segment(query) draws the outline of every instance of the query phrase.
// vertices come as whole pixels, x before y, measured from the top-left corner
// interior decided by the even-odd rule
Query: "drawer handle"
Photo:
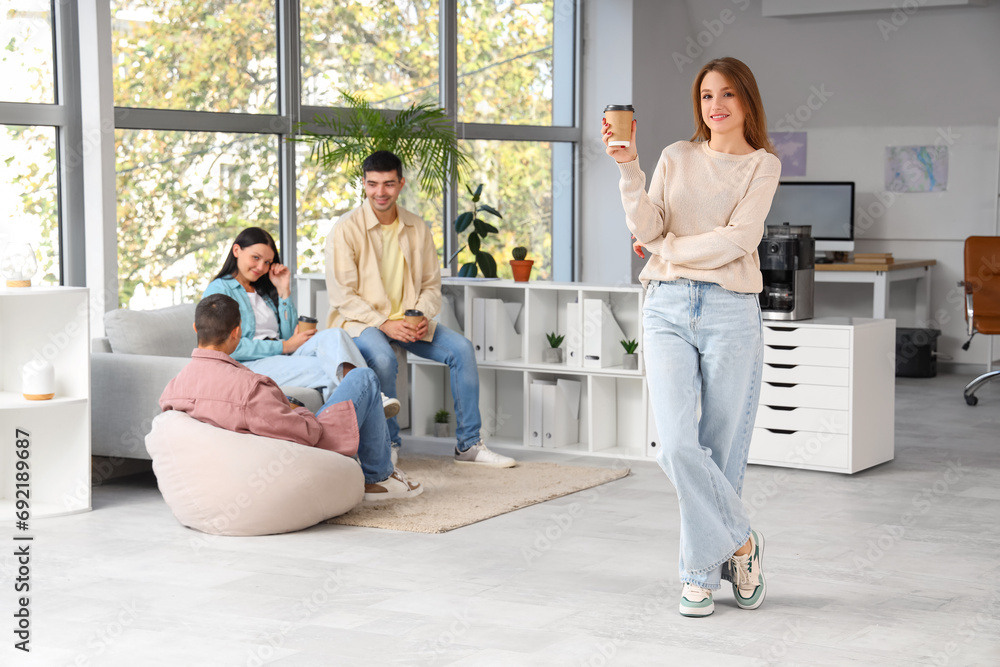
[[[774,331],[789,332],[793,332],[798,330],[798,327],[789,327],[769,326],[768,328]]]
[[[797,386],[797,383],[790,383],[772,382],[768,381],[765,383],[776,387],[787,388],[791,388]]]
[[[793,369],[797,367],[797,365],[787,364],[783,364],[767,363],[766,365],[773,368],[780,369]]]
[[[789,435],[796,433],[798,431],[792,430],[778,429],[770,428],[766,428],[769,432],[778,434]]]
[[[775,350],[795,350],[799,346],[773,345],[769,344],[765,346]]]
[[[781,406],[775,405],[765,405],[762,407],[766,407],[773,410],[788,411],[792,411],[798,409],[798,407]]]

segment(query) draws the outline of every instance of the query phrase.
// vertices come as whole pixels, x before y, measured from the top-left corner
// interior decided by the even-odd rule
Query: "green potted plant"
[[[446,115],[443,109],[432,104],[413,104],[395,114],[374,108],[363,96],[341,93],[346,113],[332,116],[317,114],[310,123],[320,131],[303,130],[308,123],[301,123],[297,126],[302,134],[290,140],[312,145],[311,158],[330,170],[342,167],[356,175],[360,183],[362,162],[372,153],[381,150],[391,151],[399,157],[407,170],[415,170],[414,179],[425,194],[435,196],[441,193],[445,185],[467,172],[471,165],[471,155],[459,146],[453,121]]]
[[[449,426],[450,412],[446,409],[439,409],[434,416],[434,436],[439,437],[449,437]]]
[[[624,339],[620,341],[625,351],[623,358],[622,366],[624,370],[638,370],[638,354],[635,353],[638,346],[637,340],[633,339],[630,340]]]
[[[558,335],[554,332],[545,334],[550,347],[543,350],[543,362],[548,363],[556,363],[560,364],[564,362],[563,351],[560,346],[564,339],[564,335]]]
[[[526,259],[527,253],[527,249],[523,247],[519,246],[512,249],[512,255],[513,259],[509,262],[512,270],[514,282],[528,282],[533,264],[533,260]]]
[[[472,199],[472,210],[461,213],[453,222],[456,234],[462,234],[470,225],[474,228],[469,234],[466,244],[458,248],[449,260],[449,264],[467,247],[474,256],[474,261],[462,264],[458,273],[458,277],[477,277],[478,270],[482,270],[483,277],[490,278],[496,278],[497,267],[494,257],[481,249],[481,243],[490,233],[497,234],[499,230],[479,217],[480,213],[487,213],[498,218],[502,219],[502,215],[493,207],[481,202],[480,199],[484,185],[480,183],[474,191],[467,184],[466,187]]]

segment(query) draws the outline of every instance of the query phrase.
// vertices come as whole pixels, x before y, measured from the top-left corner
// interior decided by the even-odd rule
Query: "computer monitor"
[[[782,181],[776,192],[768,215],[765,221],[765,225],[779,225],[785,222],[795,225],[811,225],[813,237],[816,241],[816,251],[854,251],[854,182],[828,182]]]

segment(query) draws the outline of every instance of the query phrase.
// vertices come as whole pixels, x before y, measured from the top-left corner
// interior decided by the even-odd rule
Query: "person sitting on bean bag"
[[[230,356],[242,340],[239,304],[231,296],[214,294],[203,299],[196,308],[194,325],[199,347],[192,352],[192,361],[165,388],[159,402],[161,409],[183,412],[197,420],[226,430],[281,439],[357,457],[365,478],[365,501],[415,497],[423,491],[420,484],[411,480],[392,464],[390,442],[379,384],[374,372],[367,368],[355,368],[346,374],[320,410],[314,415],[306,408],[293,406],[274,380],[250,370]]]

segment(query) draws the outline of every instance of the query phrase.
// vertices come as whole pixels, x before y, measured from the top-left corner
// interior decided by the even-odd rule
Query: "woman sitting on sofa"
[[[368,367],[350,335],[340,328],[297,331],[297,311],[290,298],[290,270],[281,263],[276,243],[267,231],[257,226],[243,230],[235,239],[220,271],[203,293],[203,298],[215,294],[224,294],[235,299],[240,308],[242,337],[232,357],[255,372],[270,377],[280,385],[290,385],[318,389],[326,401],[346,372],[356,367]],[[386,398],[383,393],[383,405],[387,416],[394,416],[399,410],[399,400]]]

